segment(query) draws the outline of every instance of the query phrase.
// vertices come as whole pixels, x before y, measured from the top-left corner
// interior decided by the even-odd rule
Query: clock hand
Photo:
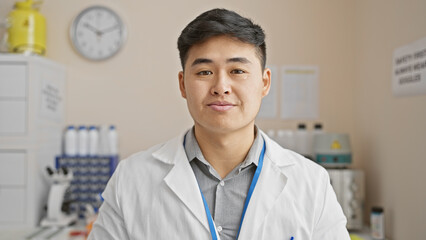
[[[83,26],[92,31],[97,35],[99,36],[102,35],[102,32],[97,29],[89,24],[87,23],[86,22]]]
[[[119,27],[119,25],[114,25],[114,26],[107,28],[101,31],[99,31],[103,34],[104,34],[113,30]]]

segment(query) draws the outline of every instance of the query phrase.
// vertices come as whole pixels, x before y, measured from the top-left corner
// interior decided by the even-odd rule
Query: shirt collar
[[[209,167],[210,165],[203,155],[197,141],[195,137],[194,126],[185,134],[185,151],[189,161],[191,162],[192,160],[197,159]],[[253,163],[257,166],[258,164],[259,158],[263,145],[263,138],[258,129],[255,125],[255,139],[245,159],[242,163],[239,168],[240,170],[248,166]]]

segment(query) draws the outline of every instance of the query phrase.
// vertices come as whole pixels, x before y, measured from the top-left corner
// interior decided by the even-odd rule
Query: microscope
[[[47,168],[47,172],[50,179],[52,183],[48,198],[47,207],[47,215],[41,222],[41,227],[64,227],[70,225],[78,220],[78,214],[68,214],[63,211],[70,207],[68,202],[64,202],[64,198],[67,191],[73,178],[73,173],[66,168],[62,167],[55,171],[48,167]]]

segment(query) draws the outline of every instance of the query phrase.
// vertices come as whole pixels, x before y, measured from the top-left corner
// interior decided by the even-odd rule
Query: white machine
[[[316,134],[313,138],[313,147],[314,161],[326,167],[344,167],[348,166],[352,163],[352,159],[351,148],[348,134],[328,133],[322,133],[320,134]]]
[[[47,209],[47,215],[41,222],[41,227],[50,227],[55,226],[60,227],[67,226],[74,222],[76,222],[78,218],[77,214],[66,214],[61,210],[63,209],[64,197],[67,190],[68,189],[73,178],[73,173],[65,168],[59,168],[56,172],[49,168],[46,168],[52,181],[52,185],[49,193]]]
[[[362,170],[348,169],[327,169],[330,176],[330,180],[339,202],[347,219],[347,228],[350,230],[362,230],[363,226],[363,213],[365,197],[364,173]]]

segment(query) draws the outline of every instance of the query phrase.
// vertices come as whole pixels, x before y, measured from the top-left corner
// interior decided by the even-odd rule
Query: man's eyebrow
[[[204,58],[199,58],[195,59],[191,65],[192,66],[199,64],[206,63],[210,63],[214,62],[210,59]]]
[[[247,58],[243,57],[234,57],[236,58],[231,58],[227,59],[226,63],[227,62],[228,63],[233,62],[246,63],[244,64],[248,63],[251,63]]]

